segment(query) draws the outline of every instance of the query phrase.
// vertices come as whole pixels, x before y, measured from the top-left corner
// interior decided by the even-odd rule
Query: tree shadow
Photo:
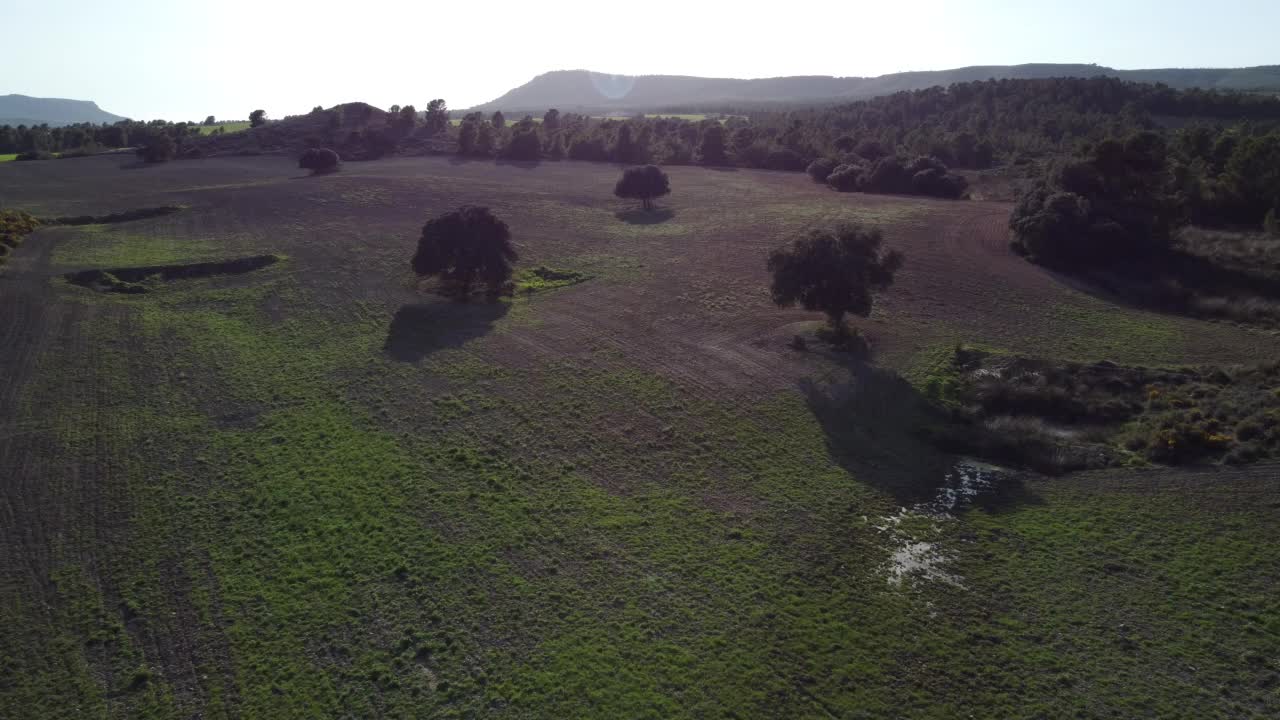
[[[828,452],[833,459],[857,478],[891,495],[897,502],[906,505],[930,500],[954,464],[955,457],[936,448],[927,439],[927,428],[948,421],[943,411],[918,393],[908,382],[893,372],[882,369],[851,356],[844,364],[847,376],[834,382],[817,382],[811,379],[800,380],[799,386],[808,407],[824,432]]]
[[[509,302],[462,302],[441,300],[434,302],[404,305],[397,310],[390,323],[383,350],[392,358],[401,362],[418,362],[435,351],[459,346],[490,331],[494,323],[508,312]]]
[[[734,173],[738,172],[738,168],[732,166],[710,165],[704,165],[703,167],[711,171],[727,173]]]
[[[465,155],[453,154],[448,157],[449,164],[456,166],[477,163],[493,163],[493,157],[482,155]]]
[[[339,171],[335,170],[333,171],[311,172],[302,175],[290,176],[289,180],[306,180],[331,176],[337,173]]]
[[[1280,275],[1265,268],[1229,267],[1192,254],[1174,250],[1139,262],[1120,263],[1108,269],[1072,272],[1049,267],[1043,269],[1059,283],[1107,302],[1135,309],[1206,320],[1224,317],[1233,320],[1269,325],[1268,318],[1226,313],[1216,315],[1200,309],[1205,300],[1218,299],[1223,305],[1241,307],[1253,302],[1280,304]]]
[[[541,160],[535,161],[512,160],[499,158],[494,162],[498,165],[503,166],[512,166],[524,170],[532,170],[537,168],[541,165]]]
[[[157,167],[166,164],[164,163],[150,163],[141,159],[137,159],[118,165],[119,169],[126,170],[134,170]]]
[[[640,207],[628,210],[615,212],[615,218],[632,225],[649,225],[662,223],[674,217],[676,213],[672,208],[658,208],[654,210],[645,210]]]

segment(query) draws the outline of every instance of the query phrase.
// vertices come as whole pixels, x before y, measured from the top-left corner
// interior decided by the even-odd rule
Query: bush
[[[0,210],[0,236],[20,237],[36,230],[41,224],[40,220],[27,212],[15,210]]]
[[[0,266],[6,262],[13,249],[20,245],[25,235],[31,233],[41,225],[41,221],[26,212],[20,211],[0,211]]]
[[[948,167],[935,157],[920,157],[905,168],[905,172],[911,174],[911,192],[915,194],[952,199],[962,198],[967,190],[967,181],[961,176],[950,173]]]
[[[827,184],[834,190],[842,192],[854,192],[862,189],[866,174],[866,170],[862,166],[854,164],[843,164],[836,166],[826,179]]]
[[[833,158],[817,158],[807,166],[806,171],[813,181],[819,183],[825,183],[836,168],[837,164]]]
[[[46,151],[29,151],[20,153],[15,156],[15,161],[25,161],[46,160],[53,159],[54,156],[50,153]]]
[[[310,169],[313,175],[335,171],[338,167],[340,160],[338,153],[331,149],[325,148],[312,148],[303,153],[299,161],[299,168]]]
[[[165,133],[161,133],[152,137],[136,151],[139,157],[148,163],[161,163],[169,161],[174,157],[176,146],[172,137]]]
[[[912,190],[912,174],[907,169],[899,158],[890,156],[876,161],[863,185],[863,189],[868,192],[892,194],[909,194]]]

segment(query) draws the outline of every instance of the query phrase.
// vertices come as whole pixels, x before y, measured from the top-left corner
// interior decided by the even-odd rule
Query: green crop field
[[[208,135],[214,133],[220,128],[227,133],[231,133],[243,131],[249,129],[250,125],[249,121],[234,121],[232,122],[222,122],[215,125],[198,125],[199,134],[204,135]]]
[[[660,117],[680,119],[695,122],[699,122],[708,118],[706,114],[680,114],[660,113],[658,114],[646,114],[646,117]]]
[[[1280,335],[1115,305],[1009,253],[1006,205],[831,193],[799,174],[674,167],[662,212],[646,214],[613,197],[614,165],[561,162],[528,167],[436,157],[350,162],[334,174],[302,178],[288,157],[262,156],[178,161],[132,171],[111,157],[0,168],[0,194],[7,206],[56,217],[182,204],[178,213],[133,222],[38,229],[11,256],[0,285],[0,472],[4,511],[0,525],[0,718],[957,718],[1260,718],[1280,715],[1280,530],[1276,465],[1217,471],[1123,468],[1050,479],[1014,473],[1001,493],[948,513],[929,506],[956,461],[913,432],[923,415],[920,388],[957,342],[1061,358],[1155,364],[1239,363],[1280,354]],[[873,365],[788,343],[821,318],[771,305],[764,257],[793,231],[842,221],[876,224],[908,259],[895,286],[858,326],[873,345]],[[447,301],[415,282],[408,264],[425,219],[468,202],[487,205],[512,227],[520,292],[493,303]],[[225,260],[268,253],[284,260],[247,273],[142,281],[149,293],[117,294],[68,283],[63,273]]]

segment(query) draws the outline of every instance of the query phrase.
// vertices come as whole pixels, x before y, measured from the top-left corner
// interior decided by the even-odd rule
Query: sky
[[[456,110],[486,102],[546,71],[577,68],[621,74],[674,74],[742,78],[793,75],[871,76],[902,71],[1035,62],[1095,63],[1121,69],[1172,67],[1237,67],[1280,63],[1280,0],[1085,0],[834,2],[716,2],[705,0],[462,2],[344,2],[273,0],[222,3],[137,0],[17,0],[6,4],[4,37],[0,45],[0,93],[92,100],[107,111],[137,119],[200,120],[211,113],[221,119],[242,119],[258,107],[274,118],[359,99],[379,107],[412,104],[423,110],[428,100],[441,96]]]

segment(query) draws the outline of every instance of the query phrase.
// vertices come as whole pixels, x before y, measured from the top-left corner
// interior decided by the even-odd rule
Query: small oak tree
[[[873,302],[872,294],[885,290],[893,284],[895,274],[904,261],[901,252],[883,250],[883,236],[880,230],[864,228],[856,225],[841,225],[832,230],[811,230],[796,237],[789,246],[774,251],[768,258],[767,267],[772,274],[771,297],[780,308],[799,304],[807,310],[825,312],[835,337],[845,337],[848,332],[843,316],[850,313],[863,317],[870,315]]]
[[[670,191],[668,175],[655,165],[646,165],[628,168],[615,186],[615,196],[626,199],[641,199],[644,210],[650,210],[654,209],[653,198],[667,195]]]
[[[492,295],[502,290],[512,274],[512,263],[519,257],[512,246],[510,231],[506,223],[495,216],[485,207],[467,205],[428,221],[423,228],[416,252],[411,262],[412,270],[420,276],[438,276],[457,290],[459,297],[466,298],[473,284],[479,282],[485,284]]]

